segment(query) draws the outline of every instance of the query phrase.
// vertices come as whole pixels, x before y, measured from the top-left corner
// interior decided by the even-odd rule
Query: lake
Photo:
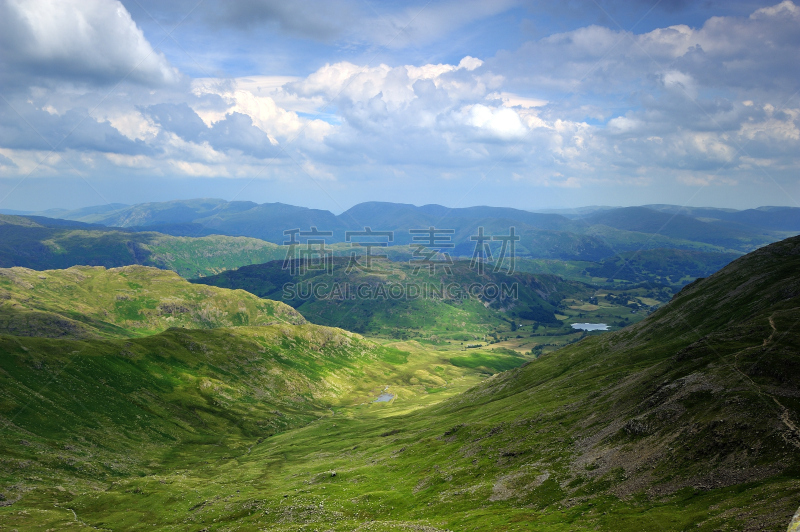
[[[598,331],[596,330],[604,331],[608,330],[608,325],[604,323],[573,323],[571,328],[587,331]]]
[[[381,394],[373,401],[376,402],[389,402],[394,398],[394,394],[385,393],[385,392]]]

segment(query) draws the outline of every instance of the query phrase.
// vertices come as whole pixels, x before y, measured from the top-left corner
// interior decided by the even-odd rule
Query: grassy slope
[[[3,467],[5,499],[25,498],[0,510],[3,522],[16,527],[54,526],[124,529],[224,530],[243,529],[295,530],[305,527],[339,530],[471,529],[492,530],[784,530],[800,498],[800,437],[796,428],[800,406],[797,380],[800,309],[800,239],[791,239],[747,255],[709,278],[690,285],[669,304],[632,328],[588,339],[493,378],[463,394],[425,409],[413,409],[413,397],[386,405],[339,406],[331,416],[258,442],[254,434],[236,430],[220,445],[176,446],[171,454],[146,453],[156,457],[149,469],[123,471],[114,482],[96,472],[65,469],[81,462],[72,453],[79,442],[68,429],[60,439],[43,438],[33,450],[11,437]],[[36,374],[54,354],[55,346],[34,350],[35,342],[53,342],[65,356],[84,356],[67,350],[74,340],[11,339],[21,348],[7,347],[5,374],[34,379],[36,386],[68,371]],[[99,381],[94,377],[83,387],[66,381],[55,404],[84,396]],[[111,419],[102,437],[114,439],[135,427],[135,417]],[[220,342],[221,364],[242,350],[226,335]],[[103,448],[88,445],[82,449],[84,462],[97,463]],[[259,372],[243,370],[238,378],[230,367],[224,378],[233,383]],[[17,395],[5,407],[4,416],[20,415]],[[23,400],[40,400],[29,385],[19,388]],[[411,356],[391,351],[385,363],[400,363]],[[171,331],[152,338],[128,341],[135,346],[184,331]],[[192,357],[211,358],[197,341]],[[143,350],[158,357],[158,345]],[[222,395],[218,404],[237,404]],[[391,379],[391,366],[380,368]],[[155,380],[143,389],[157,389]],[[201,335],[227,334],[216,330]]]
[[[214,274],[248,265],[261,263],[285,258],[286,250],[281,246],[253,238],[214,235],[195,238],[160,235],[147,242],[146,247],[151,253],[149,263],[154,266],[175,271],[184,278],[195,278]]]
[[[128,340],[86,340],[76,341],[0,336],[0,417],[3,421],[0,442],[0,484],[6,500],[23,495],[35,485],[49,493],[56,482],[78,483],[84,488],[162,470],[163,464],[185,468],[203,460],[205,450],[229,452],[244,445],[250,448],[269,435],[313,420],[340,403],[372,397],[373,390],[364,387],[381,381],[386,368],[409,356],[405,352],[380,346],[345,331],[309,325],[281,325],[204,331],[171,330],[148,338]]]
[[[99,337],[132,337],[149,335],[173,327],[204,329],[228,326],[256,325],[280,322],[303,323],[304,319],[296,311],[281,303],[261,299],[243,291],[232,291],[191,284],[172,272],[141,266],[128,266],[108,270],[102,267],[75,267],[65,270],[50,270],[39,272],[22,268],[0,269],[0,332],[24,336],[38,336],[76,338]]]
[[[800,238],[758,250],[711,277],[687,287],[672,303],[631,328],[586,340],[494,378],[441,404],[408,413],[400,402],[387,406],[371,405],[337,411],[335,416],[269,439],[248,453],[228,454],[192,470],[127,479],[108,490],[62,497],[83,521],[112,528],[141,528],[143,523],[181,530],[226,530],[232,527],[292,530],[306,526],[336,530],[407,530],[411,528],[482,530],[785,530],[800,497],[800,435],[795,427],[800,412],[796,323],[800,320]]]

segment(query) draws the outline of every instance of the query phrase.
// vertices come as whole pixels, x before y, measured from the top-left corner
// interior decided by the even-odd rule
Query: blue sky
[[[456,206],[487,204],[528,209],[660,203],[746,208],[764,205],[799,205],[800,195],[800,7],[792,2],[726,2],[573,0],[559,3],[518,0],[401,2],[335,0],[289,3],[270,0],[212,1],[0,0],[0,208],[25,210],[204,197],[298,204],[339,212],[359,202],[373,200]]]

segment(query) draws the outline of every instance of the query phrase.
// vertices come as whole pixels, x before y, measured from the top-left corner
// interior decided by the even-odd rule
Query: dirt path
[[[768,319],[770,325],[772,329],[772,332],[769,337],[768,337],[763,340],[762,347],[767,345],[772,342],[772,340],[777,331],[777,329],[775,325],[774,320],[772,316],[771,315]]]
[[[800,431],[791,419],[790,412],[775,396],[764,391],[746,374],[738,368],[738,353],[733,356],[733,369],[754,388],[759,395],[767,397],[773,400],[780,410],[779,418],[789,431],[792,437],[788,437],[783,433],[784,440],[800,450]],[[777,332],[777,328],[772,315],[768,319],[772,330],[771,334],[763,340],[762,347],[765,347],[773,341],[773,338]]]

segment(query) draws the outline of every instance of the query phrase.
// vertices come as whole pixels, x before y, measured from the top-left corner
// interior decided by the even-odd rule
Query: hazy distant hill
[[[338,217],[345,222],[350,222],[356,227],[367,225],[374,229],[383,228],[403,233],[410,228],[423,228],[431,226],[442,228],[449,228],[475,230],[481,220],[501,219],[513,224],[523,224],[531,228],[562,231],[576,230],[579,226],[565,217],[555,214],[536,213],[517,209],[484,206],[460,208],[450,208],[439,205],[426,205],[419,207],[413,205],[382,202],[365,202],[352,207]]]
[[[705,222],[682,214],[672,214],[641,207],[629,207],[596,212],[582,219],[592,225],[604,225],[624,230],[650,234],[657,234],[669,237],[706,243],[730,249],[751,250],[776,239],[774,235],[770,235],[765,231],[730,222],[714,221]]]
[[[299,227],[307,231],[312,225],[324,230],[343,231],[343,226],[331,212],[277,203],[258,204],[246,201],[229,202],[217,199],[195,199],[133,205],[117,209],[81,210],[62,213],[62,217],[85,222],[99,223],[105,226],[154,230],[180,236],[202,236],[208,234],[217,234],[237,236],[247,236],[277,243],[283,242],[286,238],[282,231]]]
[[[800,231],[800,208],[794,207],[763,207],[738,211],[733,209],[724,209],[683,207],[667,205],[646,205],[645,207],[669,213],[678,213],[701,218],[729,221],[760,228],[779,231]]]
[[[24,217],[0,215],[0,268],[17,266],[39,270],[65,268],[77,265],[115,267],[136,264],[143,264],[176,271],[186,278],[209,275],[244,265],[264,262],[284,257],[286,252],[275,244],[256,239],[243,237],[207,236],[200,238],[176,237],[157,233],[115,229],[78,222],[31,216]]]
[[[249,201],[229,202],[217,199],[194,199],[126,206],[110,205],[69,211],[51,210],[47,214],[77,221],[137,231],[155,231],[170,235],[195,237],[212,235],[245,236],[279,244],[289,240],[284,231],[295,229],[308,232],[312,227],[332,235],[323,237],[329,244],[346,242],[346,231],[363,231],[366,226],[375,231],[390,231],[394,233],[391,245],[407,245],[415,242],[411,230],[433,228],[450,231],[451,254],[471,257],[479,229],[483,226],[485,234],[495,236],[507,235],[513,226],[521,239],[516,250],[520,256],[549,259],[596,261],[624,252],[642,249],[668,248],[712,252],[747,252],[800,230],[800,209],[775,207],[737,211],[722,209],[684,208],[666,205],[618,208],[603,207],[579,209],[563,214],[530,212],[518,209],[482,206],[451,209],[440,205],[417,205],[383,202],[362,202],[337,216],[326,210],[304,208],[278,203],[257,204]],[[491,244],[496,251],[500,244],[494,240]]]

